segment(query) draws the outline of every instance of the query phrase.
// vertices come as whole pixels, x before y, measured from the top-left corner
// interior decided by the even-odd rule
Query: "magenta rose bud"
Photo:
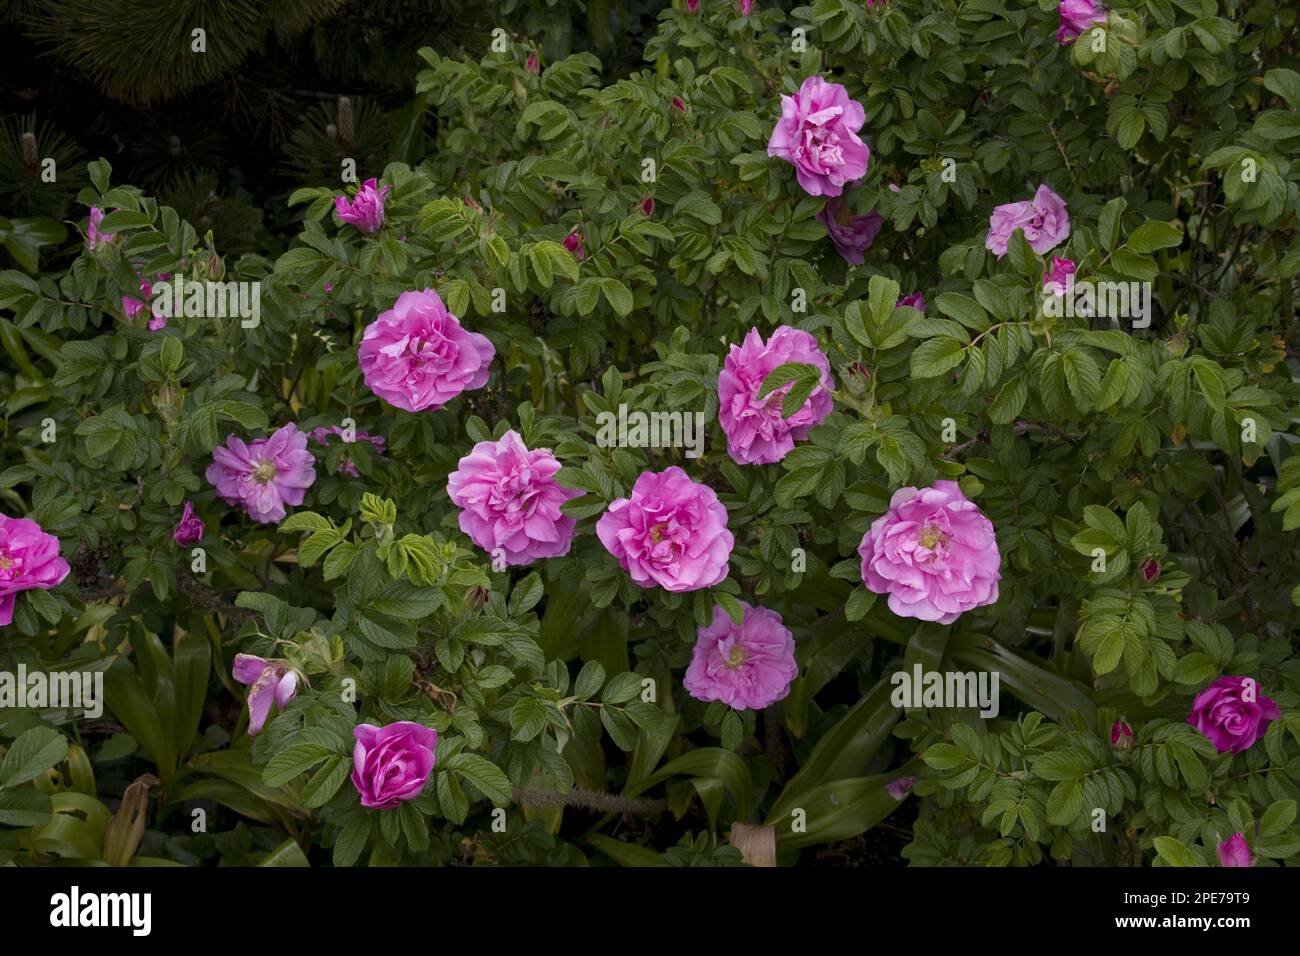
[[[354,764],[351,779],[360,796],[362,806],[373,809],[389,809],[420,795],[434,766],[438,736],[436,731],[413,722],[401,721],[381,727],[369,724],[359,724],[354,730],[355,743],[353,756]]]
[[[1076,269],[1075,263],[1070,259],[1053,256],[1050,267],[1043,277],[1043,285],[1044,291],[1056,296],[1064,295],[1072,282],[1071,277],[1075,275]]]
[[[450,500],[460,509],[459,526],[477,545],[492,554],[503,551],[507,565],[524,565],[541,558],[559,557],[569,552],[576,522],[559,510],[566,501],[581,496],[583,491],[562,487],[553,478],[562,466],[549,449],[528,450],[517,432],[509,430],[497,442],[478,442],[468,456],[462,457],[447,481]]]
[[[1062,0],[1058,5],[1059,24],[1057,35],[1058,45],[1067,46],[1095,24],[1100,24],[1106,22],[1106,10],[1094,0]]]
[[[715,605],[712,624],[697,629],[697,641],[682,684],[694,699],[706,702],[720,701],[737,710],[760,709],[785,698],[798,671],[793,637],[776,612],[739,601],[743,614],[742,623],[738,626],[720,606]]]
[[[811,333],[788,326],[779,326],[765,343],[758,329],[751,329],[742,345],[732,345],[719,377],[718,391],[720,421],[728,442],[728,453],[735,462],[745,464],[767,464],[779,461],[793,449],[795,442],[805,440],[811,430],[831,413],[833,385],[828,362]],[[758,393],[767,374],[780,365],[791,362],[814,365],[821,371],[820,383],[795,413],[787,418],[782,416],[782,404],[793,383],[787,383],[760,398]]]
[[[1209,739],[1220,752],[1244,752],[1263,736],[1269,722],[1279,717],[1279,709],[1274,701],[1262,695],[1254,679],[1238,676],[1223,676],[1216,680],[1196,696],[1187,721]]]
[[[101,230],[99,226],[105,215],[104,210],[93,205],[90,209],[86,237],[86,245],[88,250],[93,252],[105,245],[112,242],[115,238],[115,234],[111,234]]]
[[[355,226],[361,231],[367,233],[375,233],[382,227],[385,217],[384,209],[387,196],[391,189],[391,185],[386,185],[381,189],[377,189],[377,179],[371,178],[362,185],[354,198],[350,201],[344,196],[335,197],[335,209],[339,219]]]
[[[534,75],[540,75],[540,61],[535,53],[531,53],[527,58],[525,66],[526,70]]]
[[[298,674],[284,661],[264,659],[256,656],[241,653],[235,656],[231,672],[237,682],[250,687],[247,696],[247,705],[249,713],[249,735],[254,736],[263,730],[273,702],[283,710],[296,694]]]
[[[1112,723],[1111,734],[1111,743],[1114,748],[1122,750],[1126,750],[1131,748],[1133,743],[1133,733],[1131,728],[1128,724],[1121,721],[1116,721]]]
[[[744,16],[748,17],[752,11],[754,0],[739,0],[738,5],[740,13]]]
[[[964,611],[997,602],[1001,560],[992,524],[952,480],[938,480],[929,488],[904,487],[894,493],[887,512],[875,520],[859,545],[862,578],[869,591],[888,595],[888,606],[897,615],[946,624],[954,622]]]
[[[672,108],[677,111],[684,114],[687,110],[687,107],[684,101],[678,96],[674,96],[671,102]]]
[[[862,216],[855,216],[849,206],[839,198],[830,198],[817,217],[824,225],[839,254],[850,264],[859,265],[864,261],[864,253],[871,245],[883,226],[884,218],[873,210]]]
[[[597,537],[640,587],[658,586],[670,591],[688,591],[715,586],[727,577],[734,538],[727,526],[728,514],[711,487],[692,481],[682,469],[674,465],[661,472],[643,472],[634,484],[630,497],[613,500],[596,525]]]
[[[782,115],[774,127],[767,149],[768,155],[786,160],[794,166],[799,184],[810,195],[840,196],[845,184],[860,179],[867,172],[870,149],[857,135],[865,120],[865,111],[861,104],[850,98],[844,86],[827,82],[817,75],[806,78],[796,94],[782,97]]]
[[[685,0],[686,11],[690,14],[695,14],[699,8],[699,0]]]
[[[17,594],[23,591],[37,589],[48,590],[57,586],[69,573],[70,565],[60,554],[59,538],[45,532],[37,522],[27,518],[12,518],[0,513],[0,626],[8,626],[12,621]]]
[[[255,521],[262,523],[278,522],[286,516],[286,505],[299,506],[316,478],[314,457],[307,448],[307,435],[298,432],[295,424],[287,423],[269,437],[246,444],[234,435],[229,436],[225,446],[216,448],[213,453],[214,460],[204,475],[227,504],[240,507]]]
[[[579,260],[585,259],[584,239],[582,233],[576,229],[564,237],[561,245]]]
[[[1160,572],[1160,567],[1157,561],[1153,559],[1149,559],[1142,564],[1140,569],[1143,579],[1146,583],[1150,583],[1157,578]]]
[[[184,546],[196,543],[204,537],[206,530],[204,522],[194,512],[191,504],[187,499],[183,504],[182,516],[173,533],[173,539],[176,544]]]
[[[647,217],[652,216],[655,208],[655,203],[653,197],[646,197],[639,204],[641,212]]]
[[[917,777],[913,776],[903,776],[891,781],[885,785],[885,789],[895,800],[902,801],[909,793],[917,781]]]
[[[1229,840],[1221,842],[1217,849],[1218,858],[1221,866],[1226,867],[1252,867],[1253,861],[1249,846],[1242,832],[1236,832]]]
[[[495,356],[494,346],[484,335],[465,330],[455,316],[450,313],[434,289],[406,292],[399,296],[393,308],[380,314],[365,330],[357,356],[365,383],[373,393],[390,404],[410,412],[438,409],[463,391],[480,388],[488,382],[490,364]]]
[[[1063,199],[1044,184],[1040,185],[1033,199],[997,206],[991,214],[986,247],[1000,258],[1006,255],[1009,240],[1017,228],[1022,229],[1028,243],[1035,253],[1042,255],[1066,240],[1070,234],[1068,209]]]
[[[914,293],[901,298],[896,303],[896,307],[909,307],[924,313],[926,309],[926,302],[922,293]]]

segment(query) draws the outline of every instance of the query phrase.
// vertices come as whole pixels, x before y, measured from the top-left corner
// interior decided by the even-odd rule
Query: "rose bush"
[[[0,711],[0,861],[97,858],[110,806],[135,774],[156,775],[155,814],[137,854],[187,863],[266,856],[316,863],[728,863],[731,823],[772,826],[781,863],[813,860],[897,814],[914,835],[901,855],[913,864],[1274,865],[1299,854],[1300,668],[1297,664],[1300,474],[1295,306],[1300,188],[1296,10],[1273,0],[1001,5],[823,0],[795,9],[704,0],[663,10],[642,71],[610,79],[587,52],[542,64],[524,38],[474,59],[426,52],[415,82],[437,146],[418,163],[357,170],[363,184],[308,183],[289,197],[302,231],[281,256],[225,259],[173,210],[91,162],[77,244],[47,269],[0,273],[6,426],[0,441],[0,641],[7,669],[103,673],[105,718],[44,705]],[[257,323],[196,298],[159,323],[145,277],[246,284],[261,306]],[[703,416],[706,444],[598,441],[602,420],[624,408],[651,415]],[[895,674],[999,675],[993,714],[926,694],[895,705]],[[192,809],[209,810],[210,834],[190,830]],[[682,828],[716,835],[672,846]],[[1109,304],[1074,292],[1111,286]]]

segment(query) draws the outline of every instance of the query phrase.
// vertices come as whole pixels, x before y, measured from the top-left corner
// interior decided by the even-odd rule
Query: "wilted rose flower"
[[[1068,45],[1078,38],[1081,34],[1095,24],[1100,24],[1106,22],[1106,10],[1094,0],[1059,0],[1058,13],[1060,20],[1057,35],[1058,45]]]
[[[235,656],[231,672],[237,682],[250,687],[247,696],[247,704],[249,715],[249,735],[254,736],[263,730],[273,702],[283,709],[296,694],[298,677],[296,671],[284,661],[264,659],[256,656],[241,653]]]
[[[895,800],[902,801],[909,793],[917,781],[917,776],[903,776],[890,781],[885,785],[885,789]]]
[[[1043,277],[1043,285],[1044,291],[1057,296],[1064,295],[1071,281],[1071,277],[1076,273],[1075,263],[1070,259],[1053,256],[1050,267]]]
[[[1131,728],[1128,724],[1121,721],[1116,721],[1112,723],[1111,734],[1111,745],[1117,749],[1127,749],[1131,748],[1133,740],[1133,733]]]
[[[839,254],[850,264],[859,265],[864,261],[864,251],[869,248],[884,224],[883,216],[873,210],[861,216],[854,215],[849,205],[837,197],[829,199],[816,218],[823,223]]]
[[[364,233],[375,233],[382,227],[385,217],[384,209],[387,196],[391,189],[391,185],[386,185],[381,189],[377,189],[377,179],[372,177],[361,186],[354,198],[350,201],[344,196],[335,197],[335,210],[340,220],[352,224]]]
[[[709,486],[692,481],[680,467],[672,466],[661,472],[644,471],[634,484],[630,497],[615,499],[595,526],[598,538],[637,585],[644,587],[659,586],[669,591],[686,591],[715,586],[727,577],[734,537],[727,527],[727,511]]]
[[[214,460],[206,472],[206,478],[229,505],[242,507],[251,519],[261,523],[278,522],[286,516],[286,505],[296,506],[302,503],[306,491],[315,481],[315,461],[307,446],[307,436],[298,431],[295,424],[287,423],[269,437],[246,444],[236,436],[230,434],[225,446],[216,448],[213,453]]]
[[[1238,831],[1229,839],[1220,843],[1216,850],[1221,867],[1250,867],[1254,864],[1249,846],[1242,832]]]
[[[87,249],[92,252],[113,241],[117,236],[103,231],[98,227],[105,214],[103,210],[95,205],[90,208],[86,240]]]
[[[355,743],[353,756],[354,764],[351,779],[360,796],[361,805],[371,809],[388,809],[415,798],[422,792],[434,765],[438,736],[435,730],[413,722],[401,721],[381,727],[370,724],[360,724],[354,730]]]
[[[909,307],[914,309],[923,313],[926,309],[926,302],[922,293],[913,293],[899,299],[896,303],[896,307]]]
[[[487,381],[495,349],[484,335],[465,330],[455,316],[449,313],[435,290],[426,289],[420,292],[404,292],[391,309],[382,313],[365,329],[358,353],[358,359],[366,385],[378,396],[394,406],[410,412],[438,409],[465,390],[481,388]]]
[[[525,65],[527,72],[537,75],[540,75],[540,61],[535,53],[530,53],[526,61]]]
[[[559,485],[553,477],[562,467],[549,448],[529,450],[518,433],[509,429],[499,441],[477,442],[469,455],[462,457],[447,481],[449,498],[460,509],[459,526],[476,544],[490,553],[503,551],[507,565],[527,564],[537,559],[562,556],[570,550],[576,521],[559,510],[566,501],[581,496],[584,492]]]
[[[1216,680],[1196,696],[1187,721],[1208,738],[1220,752],[1244,752],[1263,736],[1269,722],[1279,717],[1279,709],[1274,701],[1260,693],[1258,686],[1253,679],[1239,676],[1223,676]]]
[[[70,565],[60,554],[60,543],[57,537],[45,532],[37,522],[27,518],[13,518],[0,513],[0,626],[6,626],[12,623],[17,594],[23,591],[37,589],[48,590],[58,585],[69,573]]]
[[[743,612],[742,623],[738,626],[720,606],[715,605],[712,623],[707,627],[698,628],[692,658],[682,684],[692,697],[703,702],[720,701],[737,710],[750,709],[758,710],[785,698],[798,671],[793,635],[776,612],[739,601]]]
[[[782,114],[770,137],[767,152],[794,165],[799,184],[810,195],[840,196],[845,184],[861,178],[867,172],[870,150],[857,134],[865,120],[865,112],[861,104],[850,98],[844,86],[827,82],[817,75],[806,78],[796,95],[782,95]]]
[[[888,605],[895,614],[949,625],[967,610],[997,602],[1001,560],[992,524],[952,480],[938,480],[929,488],[902,487],[893,494],[888,511],[874,521],[859,546],[862,578],[869,591],[889,595]]]
[[[1034,199],[996,206],[991,216],[986,246],[1000,258],[1006,255],[1009,240],[1017,228],[1022,229],[1028,243],[1035,253],[1044,254],[1067,239],[1070,234],[1068,210],[1063,199],[1044,184],[1038,187]]]
[[[720,421],[728,442],[728,453],[734,461],[744,464],[767,464],[779,461],[793,449],[795,442],[805,440],[811,430],[831,413],[834,386],[828,362],[811,333],[788,326],[779,326],[765,343],[758,329],[751,329],[742,345],[731,345],[719,378],[718,388]],[[797,411],[788,418],[782,415],[782,402],[794,383],[786,383],[761,398],[758,394],[767,375],[778,366],[790,362],[814,365],[821,371],[820,382]]]
[[[194,512],[190,501],[186,500],[183,504],[182,515],[173,533],[173,539],[176,544],[184,546],[196,543],[204,537],[206,530],[204,522]]]
[[[580,230],[576,228],[563,239],[562,245],[579,260],[585,259],[584,237]]]

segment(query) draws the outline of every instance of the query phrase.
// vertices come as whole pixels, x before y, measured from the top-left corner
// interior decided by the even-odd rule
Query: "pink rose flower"
[[[1022,229],[1031,248],[1041,256],[1067,239],[1070,234],[1068,210],[1063,199],[1044,184],[1039,186],[1033,200],[1000,205],[993,210],[990,220],[986,247],[1000,258],[1006,255],[1009,240],[1017,228]]]
[[[1131,728],[1128,724],[1121,721],[1115,721],[1112,725],[1110,738],[1112,746],[1121,750],[1126,750],[1132,748],[1133,738],[1133,733]]]
[[[231,674],[238,683],[251,687],[247,695],[247,704],[249,715],[249,735],[254,736],[263,730],[273,702],[283,709],[296,694],[298,674],[284,661],[264,659],[256,656],[241,653],[235,655]]]
[[[687,111],[687,107],[684,101],[678,96],[674,96],[671,101],[671,105],[673,109],[683,114]]]
[[[90,209],[86,238],[87,250],[94,252],[99,248],[112,242],[117,236],[103,231],[98,227],[105,215],[103,209],[93,205]]]
[[[69,573],[70,565],[60,554],[60,543],[57,537],[45,532],[37,522],[27,518],[13,518],[0,513],[0,626],[11,625],[18,592],[35,589],[48,590],[57,586]]]
[[[685,0],[686,11],[690,14],[695,14],[699,8],[699,0]]]
[[[855,216],[847,203],[838,198],[830,198],[817,217],[825,226],[840,255],[850,264],[859,265],[864,261],[864,253],[871,245],[883,226],[884,218],[873,210],[861,216]]]
[[[1149,559],[1141,565],[1140,569],[1144,582],[1149,583],[1155,580],[1158,576],[1160,572],[1160,567],[1158,562],[1153,559]]]
[[[782,114],[771,135],[767,150],[770,156],[782,158],[794,165],[799,185],[810,195],[840,196],[845,184],[860,179],[867,172],[870,150],[857,134],[865,121],[865,111],[861,104],[851,99],[843,86],[827,82],[817,75],[804,79],[799,91],[793,96],[782,96]]]
[[[204,522],[194,512],[190,501],[186,500],[183,504],[182,516],[173,533],[173,539],[176,544],[184,546],[196,543],[204,537],[206,530]]]
[[[1056,296],[1064,295],[1072,282],[1071,277],[1075,275],[1076,269],[1075,263],[1070,259],[1053,256],[1050,267],[1043,277],[1043,285],[1044,291]]]
[[[535,53],[530,53],[526,60],[525,68],[527,72],[537,75],[540,75],[540,61]]]
[[[910,792],[917,781],[917,776],[903,776],[890,781],[885,785],[885,789],[895,800],[902,801]]]
[[[364,233],[375,233],[383,226],[385,215],[384,209],[387,195],[391,190],[391,185],[386,185],[381,189],[377,189],[377,178],[370,178],[362,185],[353,199],[349,201],[346,196],[335,197],[335,210],[340,220],[352,224]]]
[[[763,608],[755,608],[742,601],[743,621],[737,626],[721,607],[715,605],[712,623],[707,627],[698,628],[692,658],[684,677],[684,687],[692,697],[703,702],[720,701],[737,710],[751,709],[758,710],[785,698],[798,671],[793,635],[776,612]]]
[[[365,329],[358,356],[365,383],[376,395],[395,406],[410,412],[438,409],[465,390],[480,388],[488,382],[490,364],[496,354],[493,345],[484,335],[465,330],[455,316],[449,313],[435,290],[426,289],[420,292],[404,292],[397,300],[392,309],[382,313]]]
[[[901,298],[896,303],[896,307],[909,307],[924,313],[926,309],[926,302],[922,293],[914,293]]]
[[[585,258],[584,238],[580,230],[576,229],[566,235],[562,242],[563,247],[572,254],[580,261]]]
[[[1250,867],[1254,864],[1249,846],[1242,832],[1235,832],[1229,840],[1221,842],[1216,850],[1221,867]]]
[[[1187,721],[1209,739],[1220,752],[1244,752],[1263,736],[1269,722],[1279,717],[1279,709],[1274,701],[1260,693],[1258,686],[1253,679],[1239,676],[1222,676],[1196,695]]]
[[[952,480],[940,480],[928,488],[903,487],[894,493],[887,512],[875,520],[859,545],[863,582],[870,591],[889,595],[888,605],[895,614],[949,625],[967,610],[997,602],[1001,560],[992,524]]]
[[[657,585],[669,591],[688,591],[715,586],[727,577],[734,537],[727,527],[728,513],[710,487],[692,481],[680,467],[672,466],[661,472],[642,472],[634,485],[630,497],[613,500],[595,527],[600,541],[641,588]]]
[[[1058,45],[1064,46],[1070,44],[1093,25],[1104,23],[1107,18],[1105,9],[1093,0],[1059,0],[1058,13],[1060,20],[1057,35]]]
[[[754,0],[738,0],[739,11],[744,16],[748,17],[752,11]]]
[[[576,521],[559,510],[566,501],[582,496],[582,491],[559,486],[554,477],[562,466],[549,449],[528,450],[518,433],[510,429],[497,442],[477,442],[468,456],[462,457],[447,481],[449,498],[460,509],[459,526],[475,544],[492,554],[501,548],[509,565],[523,565],[541,558],[559,557],[568,553],[572,542]]]
[[[286,515],[286,505],[299,506],[315,478],[315,459],[307,448],[307,435],[298,432],[295,424],[287,423],[268,437],[246,444],[236,436],[230,434],[224,447],[217,447],[213,453],[214,460],[206,472],[206,478],[229,505],[242,507],[249,517],[260,523],[280,522]]]
[[[362,806],[373,809],[389,809],[420,795],[434,766],[438,735],[435,730],[410,721],[400,721],[381,727],[369,724],[359,724],[355,729],[354,766],[350,779],[360,796]]]
[[[779,461],[793,449],[795,442],[805,440],[812,429],[831,413],[834,386],[828,362],[811,333],[788,326],[779,326],[765,343],[758,329],[751,329],[742,345],[732,345],[719,377],[718,391],[720,421],[728,442],[728,453],[735,462],[745,464],[767,464]],[[761,398],[757,397],[764,379],[775,367],[790,362],[812,364],[821,370],[820,385],[814,389],[799,410],[788,418],[782,417],[782,404],[793,383],[783,385]]]
[[[655,203],[653,197],[645,197],[639,204],[641,212],[647,217],[652,216],[655,208]]]

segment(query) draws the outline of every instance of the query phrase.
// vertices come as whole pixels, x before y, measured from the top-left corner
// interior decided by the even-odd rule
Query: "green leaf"
[[[68,739],[57,731],[46,727],[32,727],[17,737],[10,746],[0,767],[0,788],[15,787],[36,778],[62,761],[68,752]]]
[[[508,806],[512,800],[512,790],[509,779],[499,767],[480,755],[469,752],[461,752],[448,760],[445,765],[446,769],[455,773],[478,789],[488,800],[498,807]]]
[[[1149,221],[1140,226],[1130,234],[1126,244],[1128,249],[1139,254],[1146,254],[1162,249],[1175,247],[1181,244],[1183,233],[1168,222],[1158,221]]]

